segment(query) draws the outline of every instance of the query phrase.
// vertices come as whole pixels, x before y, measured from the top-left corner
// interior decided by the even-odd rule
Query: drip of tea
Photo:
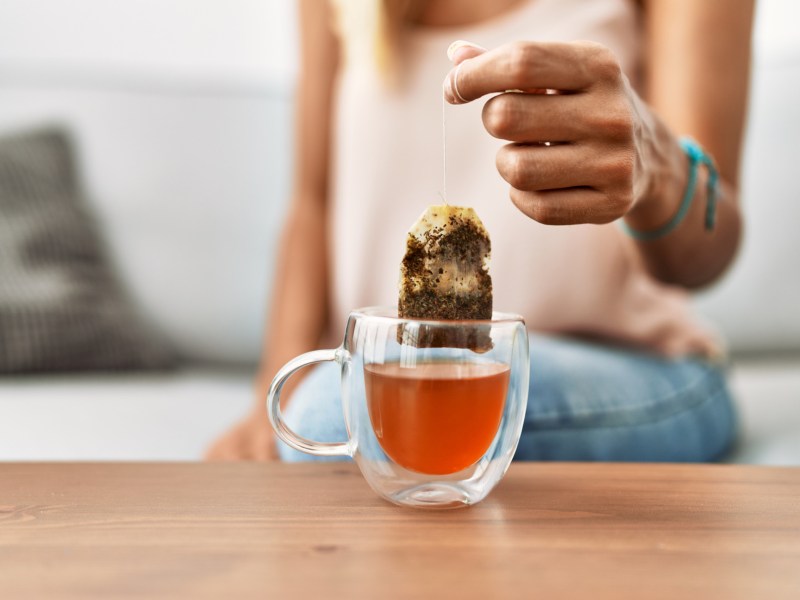
[[[411,471],[434,475],[452,474],[471,466],[485,454],[495,437],[501,421],[509,380],[510,367],[497,363],[428,362],[406,367],[396,363],[365,365],[365,384],[369,414],[374,431],[384,451],[394,462]]]

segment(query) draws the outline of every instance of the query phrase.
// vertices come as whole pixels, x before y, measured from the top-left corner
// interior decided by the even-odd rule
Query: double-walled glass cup
[[[485,498],[508,469],[521,434],[527,400],[529,377],[528,337],[522,317],[495,312],[491,321],[432,321],[398,318],[395,309],[375,307],[353,311],[349,317],[343,343],[339,348],[309,352],[290,361],[275,376],[266,402],[270,421],[279,438],[293,448],[316,456],[352,456],[372,489],[382,497],[396,504],[419,507],[455,507],[473,504]],[[325,361],[334,361],[341,369],[341,395],[348,440],[336,443],[312,441],[289,430],[281,415],[279,399],[283,384],[294,372],[306,366]]]

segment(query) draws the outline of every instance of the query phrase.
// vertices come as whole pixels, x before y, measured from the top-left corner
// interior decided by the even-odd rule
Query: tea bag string
[[[442,174],[442,192],[441,194],[444,204],[447,205],[447,139],[446,114],[446,109],[447,103],[442,95]]]

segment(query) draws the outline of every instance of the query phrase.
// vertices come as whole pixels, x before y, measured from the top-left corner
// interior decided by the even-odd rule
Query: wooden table
[[[800,598],[800,469],[720,466],[553,464],[515,464],[496,491],[480,506],[452,511],[423,511],[395,507],[375,497],[351,464],[293,465],[243,464],[0,464],[0,599],[52,597],[91,598],[346,598],[383,600],[389,598],[539,598],[636,599],[650,598],[757,599]]]

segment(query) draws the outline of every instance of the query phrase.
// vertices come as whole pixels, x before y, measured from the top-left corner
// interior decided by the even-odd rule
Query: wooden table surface
[[[503,482],[487,500],[472,508],[448,511],[425,511],[395,507],[375,497],[352,464],[27,464],[0,464],[0,599],[52,597],[89,598],[347,598],[359,599],[418,598],[576,598],[599,599],[650,598],[757,599],[800,598],[800,469],[729,466],[558,464],[514,464]]]

